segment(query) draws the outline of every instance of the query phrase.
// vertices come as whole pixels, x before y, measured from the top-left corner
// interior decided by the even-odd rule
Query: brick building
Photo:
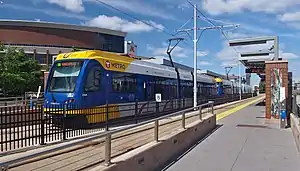
[[[81,49],[93,49],[102,50],[119,53],[124,53],[124,41],[126,33],[118,31],[94,27],[90,27],[78,25],[74,25],[55,23],[31,21],[7,20],[0,20],[0,41],[6,45],[22,48],[24,49],[26,54],[37,60],[42,65],[45,71],[52,63],[54,55],[65,52],[70,52],[75,47]]]

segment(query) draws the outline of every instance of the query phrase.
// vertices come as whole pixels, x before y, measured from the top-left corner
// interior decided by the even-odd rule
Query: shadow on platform
[[[265,105],[265,100],[259,102],[254,106],[265,106],[266,104]]]
[[[193,144],[187,149],[180,153],[182,154],[178,157],[177,156],[171,159],[162,166],[156,170],[164,171],[166,170],[182,158],[191,151],[198,145],[202,142],[212,134],[224,125],[222,124],[217,124],[216,126],[211,132],[201,139],[194,144]]]

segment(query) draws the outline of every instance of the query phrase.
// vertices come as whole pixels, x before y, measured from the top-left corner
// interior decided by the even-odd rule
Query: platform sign
[[[286,99],[285,92],[285,87],[280,87],[280,102],[282,102]]]
[[[156,102],[161,102],[161,94],[160,93],[156,93],[155,96]]]

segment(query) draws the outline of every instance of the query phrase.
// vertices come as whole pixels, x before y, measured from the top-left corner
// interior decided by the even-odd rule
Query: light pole
[[[194,41],[193,39],[194,45],[194,88],[193,86],[194,92],[194,107],[198,106],[197,105],[197,40],[198,42],[197,37],[197,7],[195,3],[194,5],[194,30],[193,28],[194,32]]]
[[[239,94],[240,100],[242,100],[241,93],[242,88],[241,85],[241,70],[240,61],[238,58],[238,62],[239,74]]]

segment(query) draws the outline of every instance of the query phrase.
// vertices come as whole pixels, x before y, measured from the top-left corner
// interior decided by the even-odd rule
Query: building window
[[[47,64],[47,55],[45,54],[36,54],[36,60],[37,60],[39,64]]]
[[[53,62],[53,55],[49,54],[48,57],[48,64],[52,64]]]

